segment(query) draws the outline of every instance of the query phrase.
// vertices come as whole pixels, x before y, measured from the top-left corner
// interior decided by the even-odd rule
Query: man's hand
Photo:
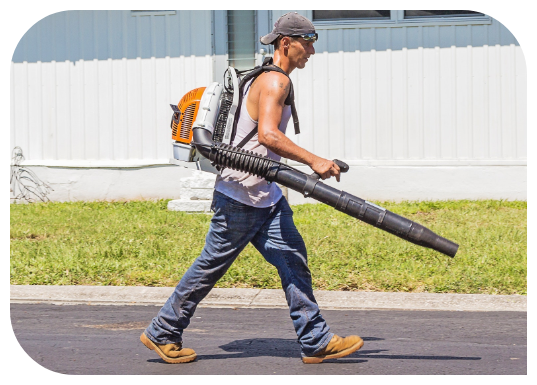
[[[335,163],[333,161],[318,157],[316,157],[310,166],[316,173],[320,175],[323,180],[332,177],[330,176],[335,176],[338,183],[340,180],[340,170],[339,166]]]

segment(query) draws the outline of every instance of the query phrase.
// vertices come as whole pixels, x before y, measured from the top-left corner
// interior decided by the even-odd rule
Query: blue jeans
[[[251,242],[267,261],[277,268],[290,310],[290,315],[302,349],[302,355],[311,356],[325,347],[333,335],[321,314],[313,294],[311,276],[307,263],[307,252],[302,238],[295,226],[292,217],[293,213],[286,200],[281,198],[275,206],[264,208],[256,208],[243,204],[215,191],[212,206],[214,213],[203,251],[184,275],[171,296],[145,331],[148,338],[158,344],[181,343],[183,330],[188,326],[197,306],[225,273],[242,250]]]

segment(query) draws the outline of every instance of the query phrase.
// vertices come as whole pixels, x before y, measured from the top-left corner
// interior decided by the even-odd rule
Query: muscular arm
[[[317,156],[299,146],[294,143],[278,129],[281,122],[282,111],[285,105],[284,102],[288,95],[290,86],[290,81],[285,75],[275,72],[270,72],[257,79],[261,82],[257,85],[260,89],[258,107],[258,139],[260,143],[275,153],[283,157],[303,163],[309,166],[324,179],[334,175],[339,183],[340,169],[334,162]]]

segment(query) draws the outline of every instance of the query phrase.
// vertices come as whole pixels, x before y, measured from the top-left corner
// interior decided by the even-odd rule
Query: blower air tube
[[[310,176],[284,164],[243,149],[225,144],[213,142],[211,132],[203,128],[194,127],[192,144],[201,155],[208,159],[215,165],[248,173],[261,177],[269,181],[278,183],[333,207],[338,210],[367,223],[420,246],[433,249],[450,257],[454,257],[457,252],[459,246],[453,242],[438,235],[421,225],[353,195],[331,187]]]

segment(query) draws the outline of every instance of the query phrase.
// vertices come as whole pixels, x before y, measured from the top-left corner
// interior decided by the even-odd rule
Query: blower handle
[[[335,159],[332,161],[340,168],[340,172],[342,173],[346,173],[349,169],[349,166],[345,163],[339,160]],[[318,180],[319,178],[320,180],[320,175],[317,173],[315,172],[311,174],[310,177]]]

